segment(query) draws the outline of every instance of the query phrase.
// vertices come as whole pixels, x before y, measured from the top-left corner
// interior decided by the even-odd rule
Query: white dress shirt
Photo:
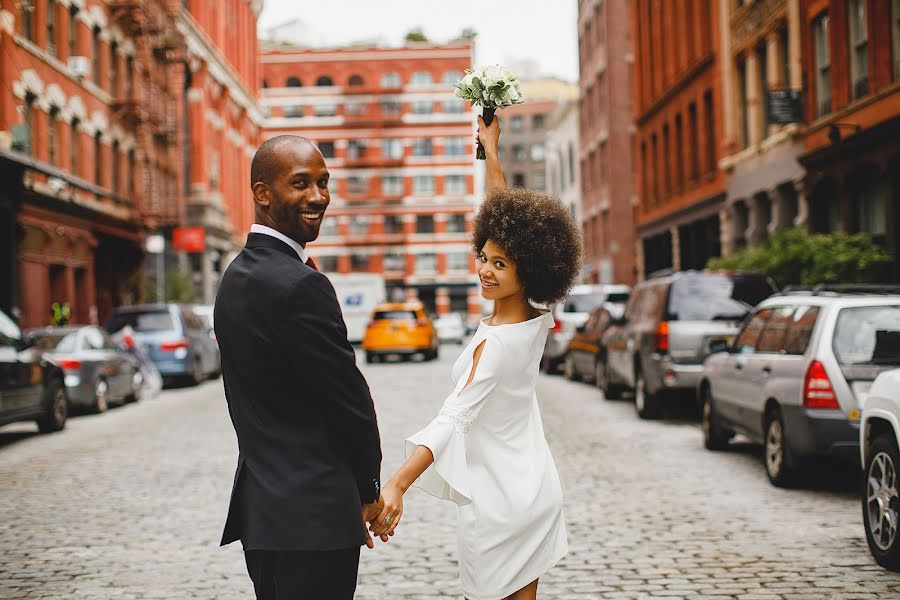
[[[275,238],[289,245],[298,255],[303,263],[308,263],[308,255],[305,250],[305,248],[295,241],[276,230],[260,224],[252,224],[250,231],[252,233],[257,233],[267,235]]]

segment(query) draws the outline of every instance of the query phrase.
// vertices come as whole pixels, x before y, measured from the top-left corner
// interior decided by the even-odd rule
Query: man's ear
[[[253,184],[252,189],[255,204],[261,208],[267,208],[270,206],[271,198],[271,194],[270,189],[267,183],[260,181]]]

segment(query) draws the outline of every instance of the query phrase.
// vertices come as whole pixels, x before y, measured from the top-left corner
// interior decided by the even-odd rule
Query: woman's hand
[[[486,125],[482,117],[478,115],[478,132],[476,137],[483,147],[487,156],[497,155],[500,133],[499,118],[495,116],[490,125]]]
[[[403,498],[404,490],[396,483],[392,480],[389,480],[382,489],[382,496],[384,500],[384,506],[378,517],[371,522],[370,529],[375,536],[381,536],[383,540],[385,535],[393,536],[394,530],[400,521],[403,511]]]

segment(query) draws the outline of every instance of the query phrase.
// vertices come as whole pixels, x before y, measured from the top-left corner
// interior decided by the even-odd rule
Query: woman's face
[[[482,296],[486,299],[494,301],[511,297],[521,293],[523,289],[517,275],[516,266],[506,255],[500,247],[495,244],[489,239],[476,257],[476,265],[481,285]]]

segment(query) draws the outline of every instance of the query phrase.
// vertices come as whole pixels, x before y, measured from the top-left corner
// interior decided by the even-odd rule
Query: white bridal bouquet
[[[491,65],[465,70],[465,76],[455,85],[457,97],[471,102],[472,106],[478,106],[482,108],[482,116],[485,124],[490,125],[493,119],[495,111],[500,108],[523,103],[524,99],[517,76],[499,65]],[[483,147],[479,143],[476,154],[476,158],[482,160],[486,159]]]

